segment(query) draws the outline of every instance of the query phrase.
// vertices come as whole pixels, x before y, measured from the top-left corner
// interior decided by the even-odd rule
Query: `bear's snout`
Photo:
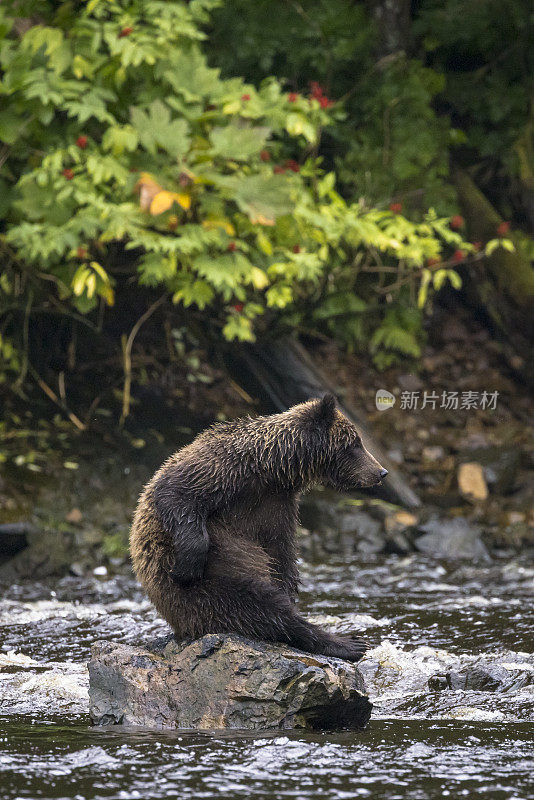
[[[366,448],[363,448],[363,455],[359,467],[359,480],[361,488],[371,488],[381,483],[383,479],[387,476],[388,470],[383,467]]]

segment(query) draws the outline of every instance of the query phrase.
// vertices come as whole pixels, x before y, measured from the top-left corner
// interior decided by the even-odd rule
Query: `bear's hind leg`
[[[336,657],[352,661],[360,660],[369,646],[361,637],[335,636],[308,622],[296,613],[290,598],[282,591],[265,582],[258,582],[245,579],[239,580],[222,577],[214,577],[204,581],[189,590],[192,615],[205,633],[233,633],[266,641],[285,643],[306,652]],[[198,616],[201,612],[202,621]]]

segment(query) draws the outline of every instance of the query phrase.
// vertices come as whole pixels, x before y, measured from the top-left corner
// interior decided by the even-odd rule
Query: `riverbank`
[[[418,551],[436,558],[511,558],[519,553],[530,559],[534,545],[534,441],[530,432],[534,409],[529,393],[517,380],[500,347],[480,324],[458,310],[454,316],[435,313],[418,375],[403,366],[377,372],[370,359],[343,353],[331,344],[308,343],[309,353],[335,386],[339,395],[361,409],[373,434],[422,500],[421,509],[404,510],[365,496],[350,499],[320,491],[303,499],[301,542],[304,554],[336,552],[410,554]],[[28,415],[19,439],[13,438],[8,424],[3,433],[8,453],[0,481],[0,551],[4,552],[0,573],[4,578],[69,574],[82,577],[99,568],[110,574],[128,571],[127,540],[131,516],[141,487],[166,457],[214,420],[267,411],[258,400],[249,395],[227,372],[211,363],[206,353],[194,353],[196,381],[179,374],[160,385],[137,387],[132,416],[125,429],[117,429],[111,410],[95,415],[90,431],[76,434],[63,420],[40,421],[33,434],[35,419]],[[33,529],[32,547],[23,552],[24,538],[2,533],[1,524],[26,523]],[[384,410],[377,409],[376,392],[387,390],[395,401]],[[483,400],[484,393],[494,398],[495,409]],[[8,545],[22,552],[8,559]],[[457,393],[458,409],[450,398]]]

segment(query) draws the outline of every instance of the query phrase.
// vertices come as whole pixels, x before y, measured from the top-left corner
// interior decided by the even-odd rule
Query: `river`
[[[361,664],[374,708],[370,726],[363,732],[313,733],[295,731],[260,734],[126,731],[120,728],[94,728],[89,725],[86,664],[92,641],[107,638],[139,645],[167,631],[129,575],[69,577],[43,583],[30,582],[3,587],[0,612],[0,800],[47,798],[89,800],[100,798],[265,798],[345,800],[349,798],[492,798],[522,800],[532,797],[534,711],[533,598],[534,568],[519,560],[498,561],[482,566],[442,564],[420,556],[368,557],[364,562],[352,557],[329,557],[327,564],[302,564],[301,608],[308,616],[337,630],[364,630],[373,647]],[[429,687],[428,679],[438,675],[438,684],[446,686],[446,675],[459,674],[480,663],[506,677],[496,691]]]

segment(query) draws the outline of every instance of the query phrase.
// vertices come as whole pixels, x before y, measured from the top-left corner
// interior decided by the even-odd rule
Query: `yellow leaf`
[[[149,173],[142,172],[139,181],[135,184],[134,191],[139,193],[141,210],[145,211],[149,209],[152,201],[157,194],[162,191],[162,188]]]
[[[92,272],[87,278],[85,283],[88,297],[90,299],[93,297],[96,289],[96,275]]]
[[[91,268],[102,278],[102,280],[109,283],[109,277],[104,269],[99,263],[95,261],[91,261],[90,264]]]
[[[174,196],[175,201],[185,210],[189,210],[191,206],[191,195],[183,193],[175,193]]]
[[[176,200],[176,195],[170,191],[162,190],[155,195],[151,201],[149,210],[151,215],[158,215],[168,210]]]
[[[80,296],[85,289],[87,277],[91,274],[89,270],[86,265],[81,265],[77,270],[73,278],[72,283],[72,287],[73,291],[76,296]]]
[[[105,285],[100,287],[99,293],[104,299],[109,306],[114,306],[114,294],[113,290],[110,285]]]
[[[230,236],[235,236],[236,232],[234,226],[225,218],[218,218],[210,217],[202,221],[202,226],[208,230],[212,230],[220,227]]]

